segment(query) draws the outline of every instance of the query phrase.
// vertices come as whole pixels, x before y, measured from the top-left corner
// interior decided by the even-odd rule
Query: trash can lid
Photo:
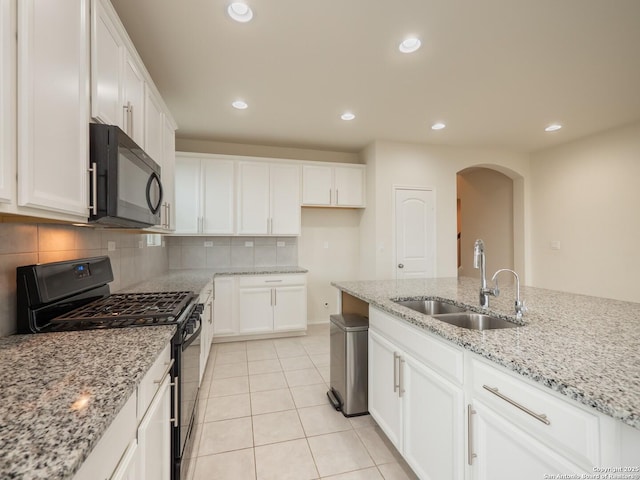
[[[347,331],[368,330],[369,322],[368,318],[355,314],[335,314],[330,316],[330,321],[342,329]]]

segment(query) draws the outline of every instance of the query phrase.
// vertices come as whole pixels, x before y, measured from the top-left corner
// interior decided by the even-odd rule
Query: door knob
[[[399,265],[398,263],[398,268],[402,269],[403,267],[404,269],[404,266],[401,262]]]

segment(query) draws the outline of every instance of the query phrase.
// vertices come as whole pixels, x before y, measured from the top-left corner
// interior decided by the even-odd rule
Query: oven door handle
[[[182,344],[182,351],[183,351],[191,345],[196,339],[200,337],[200,335],[202,328],[202,324],[200,321],[198,328],[187,340],[187,341]]]

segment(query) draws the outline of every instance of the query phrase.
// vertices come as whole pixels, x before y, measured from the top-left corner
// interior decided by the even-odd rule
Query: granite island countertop
[[[448,299],[482,313],[478,306],[479,280],[463,277],[458,278],[374,281],[332,282],[335,287],[374,306],[427,330],[509,369],[631,426],[640,429],[640,304],[529,287],[521,287],[521,296],[525,301],[528,309],[523,318],[524,327],[479,331],[469,330],[453,326],[394,303],[391,299],[427,298]],[[514,288],[501,286],[500,297],[490,297],[489,312],[514,321]]]
[[[0,338],[0,365],[4,366],[0,382],[0,478],[5,479],[71,479],[135,390],[141,380],[175,333],[175,326],[143,327],[22,335]],[[76,403],[80,398],[89,401]]]

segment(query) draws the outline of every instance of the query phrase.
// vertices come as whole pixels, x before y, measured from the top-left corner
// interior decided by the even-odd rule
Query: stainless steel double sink
[[[396,303],[420,313],[428,315],[437,320],[456,326],[472,330],[481,330],[511,328],[522,326],[491,315],[469,311],[465,308],[454,304],[438,300],[426,299],[428,300],[413,300],[393,301]]]

